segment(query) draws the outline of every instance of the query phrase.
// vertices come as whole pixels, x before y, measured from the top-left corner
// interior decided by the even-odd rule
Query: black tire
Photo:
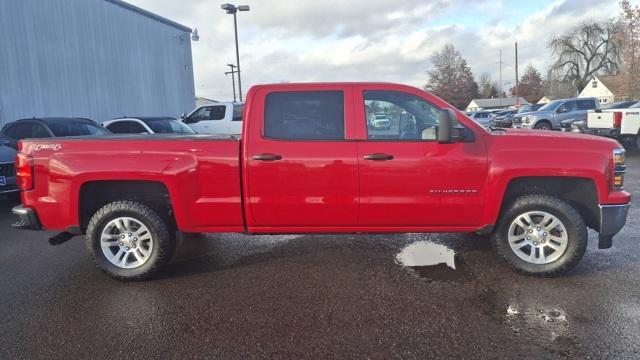
[[[153,276],[166,264],[171,260],[175,247],[175,239],[169,232],[166,222],[153,210],[144,204],[132,201],[117,201],[105,205],[94,214],[88,225],[86,237],[86,247],[89,254],[99,269],[112,278],[123,281],[139,281],[147,279]],[[101,248],[101,235],[104,228],[113,220],[121,217],[128,217],[140,222],[148,228],[153,242],[153,246],[146,262],[138,267],[127,269],[115,265],[108,260]]]
[[[524,274],[545,277],[551,277],[560,275],[574,268],[584,256],[588,242],[587,230],[584,221],[578,212],[568,203],[555,197],[546,195],[528,195],[516,199],[503,213],[497,227],[492,235],[492,243],[496,253],[515,269]],[[566,249],[562,255],[555,261],[545,264],[534,264],[522,259],[512,250],[508,240],[509,227],[517,217],[529,211],[544,211],[558,218],[566,229],[568,239]]]
[[[534,127],[534,129],[543,130],[552,130],[552,128],[551,124],[547,121],[541,121],[537,123],[536,123]]]

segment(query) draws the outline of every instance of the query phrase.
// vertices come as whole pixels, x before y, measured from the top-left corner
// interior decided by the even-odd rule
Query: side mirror
[[[557,113],[559,114],[567,112],[567,108],[563,105],[561,106],[557,109]]]
[[[458,123],[455,113],[450,109],[441,109],[439,116],[439,124],[437,134],[437,141],[440,143],[452,143],[454,139],[454,126]]]
[[[184,121],[186,119],[187,115],[186,113],[182,113],[180,116],[180,118]]]

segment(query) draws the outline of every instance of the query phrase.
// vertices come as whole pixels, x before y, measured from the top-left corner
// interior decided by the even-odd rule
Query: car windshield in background
[[[552,111],[559,107],[564,101],[558,100],[549,103],[540,108],[539,111]]]
[[[58,123],[49,124],[49,127],[53,133],[55,137],[87,136],[88,135],[107,135],[111,133],[103,128],[91,123],[85,122],[60,122]]]
[[[196,134],[196,132],[188,126],[181,122],[175,119],[171,118],[148,118],[142,120],[155,134],[164,133],[189,134]]]
[[[637,103],[633,101],[626,101],[624,102],[618,102],[605,105],[604,105],[600,108],[604,109],[622,109],[631,107]]]
[[[640,102],[638,102],[633,105],[628,108],[640,108]]]
[[[232,121],[242,121],[243,119],[244,104],[240,105],[235,105],[233,109],[233,116]]]

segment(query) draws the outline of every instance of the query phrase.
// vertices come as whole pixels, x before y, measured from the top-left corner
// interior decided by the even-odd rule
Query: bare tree
[[[579,92],[586,86],[593,76],[600,72],[609,74],[617,72],[620,59],[620,43],[618,34],[620,30],[620,22],[610,20],[605,23],[585,23],[564,34],[552,38],[548,45],[556,59],[550,70],[556,72],[563,80],[572,82],[575,88]]]
[[[438,52],[433,55],[431,59],[435,67],[433,70],[428,72],[429,78],[429,83],[425,87],[426,90],[430,91],[455,107],[459,109],[464,109],[470,102],[474,98],[478,97],[478,85],[475,80],[472,72],[466,61],[456,49],[451,44],[447,44]]]
[[[624,0],[620,2],[621,12],[621,22],[622,24],[619,35],[622,46],[622,62],[621,71],[624,77],[624,92],[634,98],[640,97],[640,9],[640,5],[632,6],[628,0]]]

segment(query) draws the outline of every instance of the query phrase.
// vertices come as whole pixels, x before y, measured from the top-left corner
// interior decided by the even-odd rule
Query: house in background
[[[597,98],[601,105],[621,101],[632,100],[630,95],[624,89],[624,79],[622,75],[618,74],[619,75],[595,75],[593,78],[582,91],[579,95],[580,98],[593,97]]]
[[[549,103],[554,100],[552,97],[548,96],[544,96],[536,103],[539,104],[545,104]]]
[[[470,111],[488,110],[505,109],[516,106],[516,98],[511,98],[507,98],[477,99],[473,99],[467,107],[465,111],[472,112]],[[527,105],[530,103],[528,101],[521,97],[520,96],[519,101],[520,105]]]

